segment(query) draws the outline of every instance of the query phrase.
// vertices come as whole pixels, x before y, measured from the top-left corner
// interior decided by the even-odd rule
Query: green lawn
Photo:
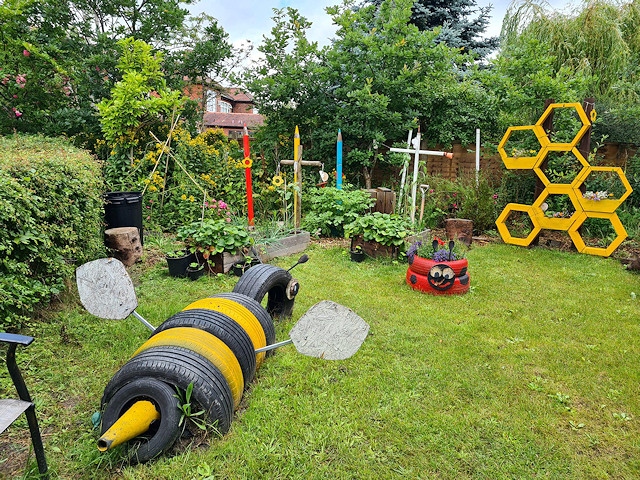
[[[332,362],[301,356],[292,345],[280,349],[261,366],[235,417],[230,432],[222,438],[199,438],[186,447],[144,466],[122,466],[120,452],[98,454],[90,416],[97,410],[105,384],[149,334],[136,319],[105,321],[88,315],[74,298],[30,328],[37,342],[17,354],[36,399],[53,479],[124,479],[391,479],[395,478],[490,479],[508,478],[627,479],[640,477],[640,276],[626,271],[617,260],[537,248],[529,249],[499,244],[473,248],[468,252],[472,290],[464,296],[434,297],[411,290],[404,282],[405,263],[369,260],[359,264],[350,261],[345,248],[313,245],[307,250],[311,260],[293,270],[301,285],[292,319],[276,323],[278,341],[282,339],[308,307],[325,298],[350,307],[371,325],[370,334],[358,353],[348,360]],[[139,300],[138,312],[155,326],[194,300],[234,288],[235,277],[210,277],[193,282],[168,277],[164,262],[148,267],[136,266],[133,273]],[[0,438],[0,460],[10,457],[8,443],[25,439],[23,429],[13,427]],[[288,268],[296,259],[286,258],[277,263]],[[5,375],[1,385],[6,391],[10,384]],[[9,459],[2,466],[16,465]]]

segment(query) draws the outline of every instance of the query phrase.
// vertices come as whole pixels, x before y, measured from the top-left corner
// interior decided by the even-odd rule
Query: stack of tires
[[[269,265],[259,265],[247,270],[232,293],[223,293],[194,302],[162,323],[106,385],[102,399],[102,435],[137,402],[147,400],[155,406],[160,418],[152,423],[147,431],[129,442],[131,462],[145,462],[171,447],[181,433],[181,413],[177,390],[185,392],[192,383],[192,402],[196,402],[206,414],[206,422],[222,435],[229,431],[233,413],[240,403],[243,394],[267,354],[254,351],[275,342],[275,327],[268,309],[280,315],[291,315],[297,287],[288,271]],[[260,304],[267,295],[267,310]]]

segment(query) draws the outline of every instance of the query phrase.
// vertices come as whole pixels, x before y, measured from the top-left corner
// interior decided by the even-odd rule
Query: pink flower
[[[13,106],[12,110],[17,118],[19,118],[23,115],[22,112],[21,112],[14,107]]]
[[[29,57],[30,56],[30,52],[26,49],[23,50],[23,54],[25,57]]]
[[[228,224],[229,223],[231,222],[231,218],[230,217],[226,217],[225,220]]]
[[[225,209],[227,208],[227,204],[223,201],[221,199],[218,203],[218,207],[221,209]]]

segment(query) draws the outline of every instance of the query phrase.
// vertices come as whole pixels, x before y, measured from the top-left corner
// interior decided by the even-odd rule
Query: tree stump
[[[460,241],[469,247],[472,242],[473,228],[473,224],[472,220],[454,218],[445,220],[445,226],[447,237],[451,240],[456,241]]]
[[[140,259],[143,252],[140,240],[139,232],[137,227],[118,227],[105,230],[105,245],[111,252],[113,257],[121,261],[126,266],[130,266]]]

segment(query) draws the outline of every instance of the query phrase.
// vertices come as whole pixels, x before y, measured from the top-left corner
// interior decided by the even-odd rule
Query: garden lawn
[[[276,323],[277,340],[284,340],[298,318],[312,305],[327,298],[351,308],[371,325],[370,334],[358,353],[348,360],[331,362],[302,356],[290,344],[263,363],[235,416],[230,432],[219,440],[211,436],[140,467],[122,465],[122,451],[101,455],[94,446],[99,433],[92,428],[91,416],[98,408],[104,385],[149,334],[133,317],[116,323],[91,317],[74,298],[30,328],[37,342],[17,354],[35,398],[53,478],[70,479],[348,479],[438,478],[442,479],[561,478],[573,479],[640,478],[640,276],[627,271],[615,260],[572,253],[495,244],[469,250],[471,292],[462,296],[429,296],[410,289],[405,283],[406,263],[382,260],[351,263],[346,248],[313,244],[307,251],[311,260],[292,271],[301,283],[292,319]],[[137,285],[140,313],[155,326],[194,300],[234,288],[235,277],[210,277],[193,282],[169,277],[163,262],[134,268],[132,275]],[[2,458],[9,456],[7,442],[28,441],[23,429],[13,427],[0,438]],[[295,257],[277,261],[286,269],[295,262]],[[8,388],[9,380],[2,377],[2,387]]]

